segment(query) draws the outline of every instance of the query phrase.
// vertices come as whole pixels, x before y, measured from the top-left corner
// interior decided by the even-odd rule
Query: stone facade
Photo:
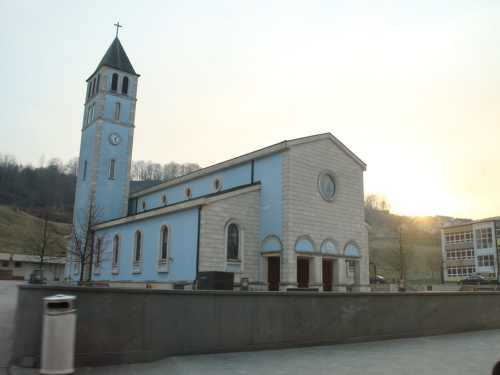
[[[223,200],[217,201],[203,207],[201,213],[199,271],[227,271],[226,242],[226,229],[229,222],[234,221],[238,224],[242,232],[242,247],[240,257],[240,269],[235,271],[235,283],[239,283],[242,277],[249,278],[252,283],[257,282],[259,255],[259,207],[260,189],[243,194],[236,194]]]
[[[315,141],[292,145],[283,160],[283,189],[284,195],[283,224],[284,269],[282,283],[287,287],[295,287],[297,257],[311,258],[314,263],[310,277],[310,285],[322,288],[321,260],[324,256],[321,252],[321,244],[328,239],[333,239],[341,254],[330,258],[337,263],[338,286],[342,288],[347,285],[345,263],[345,259],[351,259],[359,263],[358,273],[360,277],[359,282],[352,281],[361,288],[368,288],[368,239],[364,216],[363,166],[328,138]],[[328,171],[335,176],[338,191],[334,200],[330,202],[324,199],[319,192],[318,178],[323,171]],[[314,246],[314,254],[300,254],[295,251],[295,246],[300,236],[309,236]],[[345,258],[343,251],[349,242],[354,243],[360,252],[359,258]]]

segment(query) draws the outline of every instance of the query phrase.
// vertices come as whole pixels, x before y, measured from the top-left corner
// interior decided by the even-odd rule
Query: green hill
[[[39,219],[35,217],[11,207],[0,205],[0,253],[11,253],[24,254],[26,239],[30,230]],[[69,224],[55,223],[55,230],[58,236],[60,236],[61,243],[65,243],[65,235],[69,234],[71,229]]]

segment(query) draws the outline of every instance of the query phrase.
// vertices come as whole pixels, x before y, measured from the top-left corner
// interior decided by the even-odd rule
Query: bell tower
[[[139,75],[135,71],[118,38],[118,24],[117,29],[117,35],[94,72],[87,80],[79,161],[79,170],[75,201],[75,214],[80,210],[85,210],[92,200],[100,211],[99,221],[107,221],[126,216],[128,207],[128,200],[136,102],[137,88]]]

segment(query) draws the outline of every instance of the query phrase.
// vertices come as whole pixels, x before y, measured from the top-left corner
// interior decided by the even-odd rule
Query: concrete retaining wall
[[[24,357],[35,357],[41,354],[42,316],[42,297],[58,294],[76,295],[77,329],[75,363],[76,367],[145,362],[176,355],[209,353],[337,344],[463,332],[468,331],[500,328],[500,300],[498,292],[424,293],[356,293],[230,292],[118,289],[90,287],[65,287],[21,285],[19,294],[14,335],[13,363],[19,365]]]

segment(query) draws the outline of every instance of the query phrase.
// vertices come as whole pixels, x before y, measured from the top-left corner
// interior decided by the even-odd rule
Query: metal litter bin
[[[40,374],[74,374],[74,368],[75,335],[76,331],[76,311],[73,307],[75,296],[60,295],[53,296],[44,298],[44,311],[43,322],[41,363]]]

